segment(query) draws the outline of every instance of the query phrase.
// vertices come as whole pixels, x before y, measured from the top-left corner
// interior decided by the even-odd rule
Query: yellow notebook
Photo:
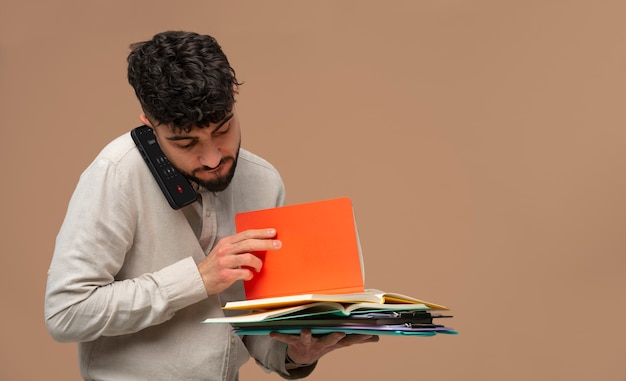
[[[405,308],[415,308],[410,306],[423,306],[426,308],[434,310],[449,310],[445,306],[422,300],[403,294],[383,291],[375,289],[367,289],[363,292],[344,294],[304,294],[273,297],[241,301],[235,301],[227,302],[223,309],[230,310],[269,310],[299,306],[305,306],[308,304],[318,304],[323,303],[340,304],[345,306],[363,304],[376,305],[381,309],[397,308],[395,306],[405,306]]]

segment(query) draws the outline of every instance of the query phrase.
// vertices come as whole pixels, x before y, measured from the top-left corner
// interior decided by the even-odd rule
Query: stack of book
[[[223,308],[229,316],[205,319],[204,323],[230,323],[238,335],[264,335],[273,331],[290,334],[298,334],[305,328],[318,335],[336,332],[355,334],[430,336],[442,333],[453,334],[458,332],[440,323],[445,319],[453,316],[444,313],[450,309],[441,305],[424,301],[405,295],[364,288],[364,265],[351,201],[347,198],[334,199],[241,213],[237,214],[235,220],[237,231],[274,227],[277,232],[277,238],[283,242],[280,250],[253,253],[263,259],[263,268],[249,281],[244,282],[246,300],[227,302]]]
[[[342,332],[348,334],[432,336],[439,334],[455,334],[456,331],[440,323],[443,319],[453,317],[442,313],[448,308],[443,306],[423,301],[404,295],[393,293],[387,293],[377,290],[367,290],[362,293],[340,294],[313,294],[288,296],[230,302],[225,305],[224,310],[247,310],[253,312],[227,317],[206,319],[203,323],[228,323],[232,325],[236,333],[242,335],[264,335],[274,331],[289,334],[298,334],[304,329],[309,329],[313,335],[321,335],[333,332]]]

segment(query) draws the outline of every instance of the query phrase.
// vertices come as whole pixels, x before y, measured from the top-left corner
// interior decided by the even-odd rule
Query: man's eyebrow
[[[166,139],[170,141],[176,141],[194,139],[198,140],[197,139],[196,137],[190,136],[172,135],[174,136],[167,136]],[[214,129],[216,130],[223,126],[226,123],[232,119],[234,115],[232,112],[228,115],[221,121],[216,125]]]
[[[224,119],[217,124],[215,128],[216,130],[218,129],[230,120],[231,120],[234,115],[234,114],[232,111],[231,113],[227,115]]]
[[[166,136],[165,138],[170,141],[190,140],[192,140],[196,139],[197,141],[197,138],[190,136],[186,136],[174,135],[172,136]]]

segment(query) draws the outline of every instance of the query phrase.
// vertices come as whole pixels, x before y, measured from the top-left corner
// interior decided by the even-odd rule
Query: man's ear
[[[150,122],[149,120],[143,112],[139,117],[142,123],[146,125],[151,128],[154,128]]]

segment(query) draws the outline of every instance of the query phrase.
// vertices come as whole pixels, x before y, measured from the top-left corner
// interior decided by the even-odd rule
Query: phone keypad
[[[156,158],[156,162],[159,168],[159,169],[166,179],[171,179],[176,177],[178,173],[166,157],[163,156],[161,157]]]

